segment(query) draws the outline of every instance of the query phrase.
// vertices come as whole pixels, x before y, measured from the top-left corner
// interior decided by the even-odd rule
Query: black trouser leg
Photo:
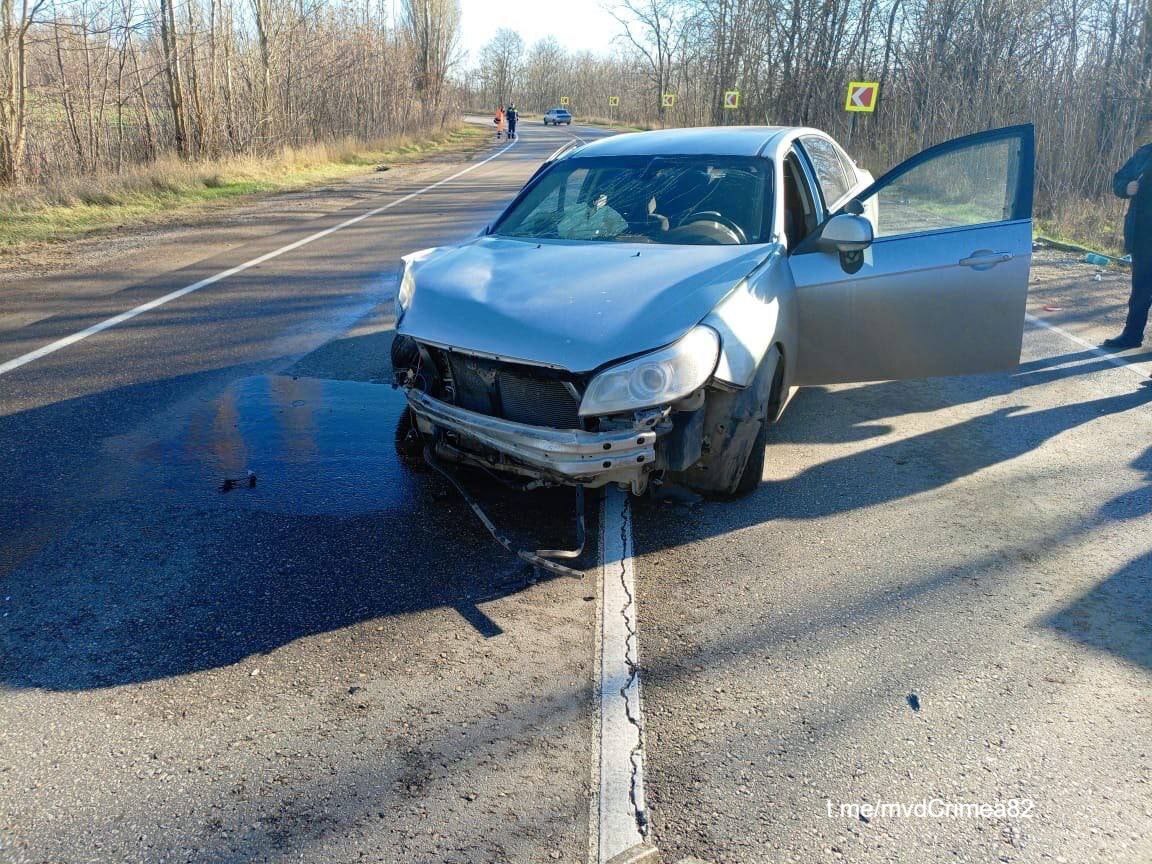
[[[1128,307],[1128,313],[1123,336],[1134,341],[1142,341],[1152,305],[1152,250],[1137,249],[1132,252],[1133,263],[1132,270],[1132,287]]]

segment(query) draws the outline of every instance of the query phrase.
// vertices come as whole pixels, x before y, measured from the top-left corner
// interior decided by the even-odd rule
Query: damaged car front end
[[[398,383],[407,394],[413,432],[433,444],[437,457],[518,476],[528,485],[573,484],[595,489],[610,483],[628,487],[634,494],[643,494],[651,477],[686,469],[699,460],[703,426],[704,389],[715,370],[719,354],[719,336],[708,326],[697,326],[671,346],[610,367],[590,376],[488,358],[423,343],[401,334],[394,342],[393,361]]]
[[[707,493],[732,494],[761,473],[755,454],[773,406],[772,388],[784,393],[779,326],[787,323],[788,297],[779,297],[769,273],[782,248],[773,238],[773,162],[755,152],[650,154],[621,138],[574,149],[541,170],[483,235],[457,246],[425,250],[406,256],[397,299],[398,324],[391,357],[397,385],[406,391],[409,409],[399,443],[414,455],[428,447],[437,459],[484,468],[527,488],[561,484],[592,488],[613,484],[640,495],[655,482],[673,481]]]

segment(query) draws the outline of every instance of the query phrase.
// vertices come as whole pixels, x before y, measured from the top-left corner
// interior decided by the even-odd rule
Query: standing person
[[[506,116],[508,127],[508,139],[516,139],[516,127],[518,119],[518,113],[514,105],[510,103],[507,108]]]
[[[503,106],[498,106],[494,116],[494,122],[496,126],[496,138],[499,140],[504,127],[505,119],[505,111]]]
[[[1130,201],[1124,224],[1125,251],[1132,255],[1132,285],[1125,326],[1121,334],[1103,342],[1103,347],[1119,350],[1138,347],[1142,344],[1152,302],[1152,142],[1139,148],[1135,153],[1114,176],[1113,187],[1115,195]]]

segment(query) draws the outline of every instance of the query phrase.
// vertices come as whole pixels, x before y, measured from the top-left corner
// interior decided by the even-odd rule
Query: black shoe
[[[1123,350],[1140,347],[1142,344],[1142,340],[1132,338],[1122,334],[1119,336],[1107,339],[1101,343],[1101,347],[1116,350]]]

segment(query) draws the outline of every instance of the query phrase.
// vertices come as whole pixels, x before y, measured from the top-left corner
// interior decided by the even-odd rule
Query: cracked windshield
[[[768,202],[770,163],[763,159],[680,158],[604,158],[594,159],[570,159],[547,171],[495,228],[496,235],[515,238],[605,241],[691,245],[763,243],[770,233],[770,209]]]

